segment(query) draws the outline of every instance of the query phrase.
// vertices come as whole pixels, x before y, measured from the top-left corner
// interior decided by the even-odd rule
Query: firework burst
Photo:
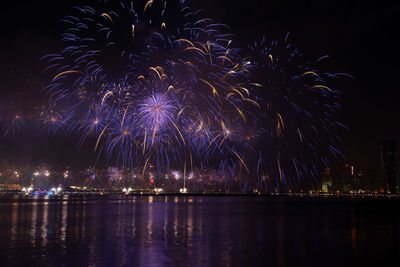
[[[100,1],[93,7],[78,7],[75,14],[61,20],[68,26],[62,38],[66,45],[60,53],[44,57],[48,62],[47,71],[54,71],[54,76],[47,89],[54,105],[67,105],[65,117],[70,121],[68,130],[76,130],[82,134],[81,143],[91,138],[96,141],[95,150],[105,155],[116,164],[134,168],[141,166],[143,175],[151,162],[160,171],[180,167],[189,173],[196,168],[212,168],[228,180],[244,173],[260,182],[262,177],[275,177],[276,184],[294,184],[309,176],[316,177],[321,166],[329,166],[330,158],[342,156],[335,146],[340,138],[331,132],[342,125],[334,120],[333,116],[339,109],[340,92],[327,86],[328,80],[338,75],[322,73],[285,39],[284,42],[268,42],[264,39],[245,49],[235,47],[235,39],[226,26],[201,17],[198,11],[192,9],[183,1]]]

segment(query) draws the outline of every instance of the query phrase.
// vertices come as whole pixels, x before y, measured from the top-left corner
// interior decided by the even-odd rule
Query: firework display
[[[310,63],[289,41],[288,35],[281,41],[269,41],[264,38],[246,47],[237,46],[239,37],[233,35],[227,26],[203,17],[201,12],[193,9],[183,0],[118,1],[98,0],[90,6],[76,7],[72,14],[61,19],[67,30],[61,35],[65,46],[59,53],[47,55],[41,59],[47,63],[46,73],[52,73],[53,77],[46,90],[51,102],[40,114],[41,121],[53,131],[77,132],[81,135],[80,144],[93,140],[96,153],[103,155],[115,166],[140,168],[143,176],[150,166],[155,167],[156,171],[166,173],[173,169],[181,169],[184,176],[190,175],[194,180],[201,169],[211,169],[228,182],[244,175],[257,184],[267,181],[276,185],[298,183],[309,177],[316,177],[322,167],[328,167],[332,159],[343,157],[336,145],[341,141],[336,129],[346,127],[335,120],[334,114],[341,108],[339,103],[341,92],[328,86],[330,80],[343,74],[331,74],[318,69],[324,58]],[[4,115],[3,131],[5,135],[15,132],[16,123],[20,123],[20,114],[9,118]],[[118,179],[119,175],[115,168],[109,168],[108,175],[112,181]],[[97,175],[91,168],[88,175],[92,180]]]

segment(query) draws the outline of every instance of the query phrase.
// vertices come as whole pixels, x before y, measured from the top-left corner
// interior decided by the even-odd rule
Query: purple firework
[[[159,93],[156,93],[149,96],[144,99],[142,104],[139,104],[138,112],[138,116],[141,122],[144,126],[146,130],[147,129],[151,132],[164,130],[169,125],[175,120],[175,115],[177,108],[167,95]]]

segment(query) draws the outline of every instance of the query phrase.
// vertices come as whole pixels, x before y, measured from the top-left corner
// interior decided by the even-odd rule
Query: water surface
[[[378,266],[400,266],[400,202],[393,200],[336,200],[309,198],[305,199],[293,198],[210,196],[122,196],[72,197],[64,196],[60,199],[39,197],[28,199],[20,197],[0,198],[0,266],[364,266],[372,264]]]

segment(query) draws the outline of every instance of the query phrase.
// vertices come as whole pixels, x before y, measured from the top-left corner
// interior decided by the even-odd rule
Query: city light
[[[57,187],[53,187],[52,189],[51,187],[51,192],[54,192],[52,193],[57,194],[61,192],[62,188],[60,187],[55,188]]]
[[[157,194],[161,193],[163,190],[162,188],[154,188],[154,192]]]
[[[342,196],[363,196],[367,195],[378,196],[397,195],[397,192],[378,184],[372,184],[379,179],[372,174],[363,173],[355,167],[352,172],[352,165],[344,163],[335,167],[322,169],[320,175],[320,184],[314,188],[284,188],[278,189],[266,186],[273,182],[269,175],[264,174],[259,177],[260,188],[253,187],[244,192],[227,188],[224,175],[211,170],[187,170],[185,177],[183,172],[179,170],[166,170],[160,173],[147,172],[144,178],[137,176],[122,168],[117,170],[117,167],[98,169],[94,172],[78,171],[74,180],[75,185],[70,185],[71,170],[64,170],[52,173],[48,170],[37,167],[25,170],[12,168],[3,170],[0,177],[5,182],[0,182],[1,188],[10,192],[14,190],[28,192],[26,184],[35,184],[39,191],[43,188],[53,188],[50,186],[60,184],[60,178],[64,179],[64,187],[61,191],[56,187],[48,191],[57,194],[62,191],[67,194],[72,191],[88,191],[108,193],[117,190],[121,193],[130,193],[134,190],[122,186],[122,181],[131,179],[138,193],[149,194],[158,194],[162,193],[171,194],[190,192],[195,193],[228,193],[269,194],[273,193],[294,195],[298,194],[314,196],[325,196],[329,195]],[[239,179],[235,179],[230,182],[230,187],[238,183]],[[45,179],[37,179],[40,177],[48,177]],[[31,175],[21,175],[29,172]]]
[[[122,190],[122,192],[126,194],[127,195],[129,194],[134,190],[130,187],[126,188],[125,186]]]
[[[183,194],[186,194],[187,192],[187,188],[180,188],[179,192]]]
[[[28,195],[33,189],[32,187],[27,187],[29,188],[24,187],[20,190],[26,194],[24,195]]]

